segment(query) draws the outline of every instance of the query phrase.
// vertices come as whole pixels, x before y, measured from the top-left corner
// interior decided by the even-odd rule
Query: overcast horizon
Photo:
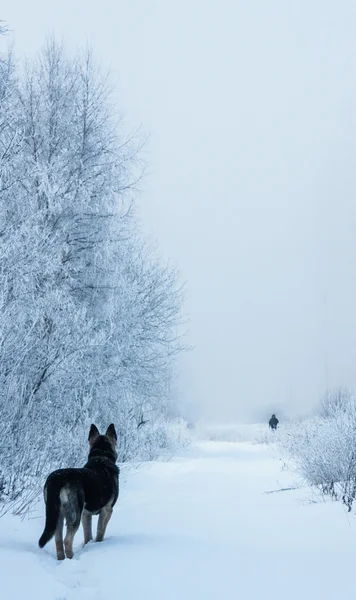
[[[356,129],[355,3],[343,0],[337,6],[329,0],[291,2],[254,0],[246,4],[235,0],[180,2],[138,0],[90,2],[64,0],[56,5],[39,0],[4,0],[0,17],[12,28],[17,56],[33,55],[53,31],[72,48],[90,41],[100,62],[110,69],[117,84],[116,96],[131,128],[140,127],[149,137],[147,148],[148,171],[138,203],[145,232],[159,243],[161,253],[177,265],[186,284],[187,299],[185,310],[189,318],[189,342],[196,348],[181,360],[180,393],[194,405],[193,415],[212,420],[257,420],[279,410],[290,417],[311,410],[327,388],[356,385],[356,208],[355,195]]]

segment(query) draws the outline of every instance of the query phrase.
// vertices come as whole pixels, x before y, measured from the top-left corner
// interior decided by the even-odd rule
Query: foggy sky
[[[4,0],[0,16],[14,29],[17,53],[34,53],[52,29],[72,46],[91,41],[100,60],[110,68],[118,83],[118,98],[130,124],[139,125],[150,135],[148,149],[150,177],[144,182],[139,204],[146,232],[159,241],[162,252],[176,264],[187,283],[186,311],[190,319],[190,341],[196,349],[183,359],[179,391],[196,405],[195,413],[210,419],[256,419],[278,410],[290,415],[310,409],[327,387],[356,384],[356,138],[355,133],[356,103],[356,4],[351,0],[288,0],[179,0],[72,1]]]

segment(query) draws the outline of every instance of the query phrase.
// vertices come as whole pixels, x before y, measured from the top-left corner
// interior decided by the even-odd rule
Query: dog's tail
[[[45,527],[41,537],[40,538],[38,543],[40,548],[43,548],[50,540],[54,534],[59,520],[61,504],[60,501],[60,492],[61,486],[56,485],[54,481],[47,481],[44,492],[45,496],[46,510],[46,514]]]

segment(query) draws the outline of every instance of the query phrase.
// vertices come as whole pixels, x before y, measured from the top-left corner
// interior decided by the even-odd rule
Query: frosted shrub
[[[281,444],[293,459],[299,472],[308,484],[319,487],[323,492],[331,495],[336,498],[341,498],[350,510],[356,494],[356,395],[349,395],[344,401],[327,411],[327,416],[316,416],[288,427],[281,439]]]

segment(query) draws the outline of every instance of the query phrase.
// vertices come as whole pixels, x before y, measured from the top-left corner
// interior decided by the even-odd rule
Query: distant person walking
[[[269,421],[269,426],[272,430],[276,430],[279,423],[279,421],[276,417],[275,414],[272,414],[272,416]]]

